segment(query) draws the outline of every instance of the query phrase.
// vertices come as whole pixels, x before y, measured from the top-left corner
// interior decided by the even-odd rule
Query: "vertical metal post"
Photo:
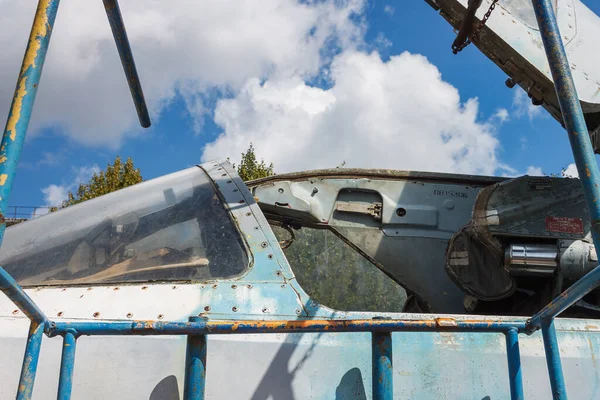
[[[574,158],[582,185],[592,221],[591,231],[595,247],[600,249],[600,174],[577,92],[572,76],[571,71],[558,26],[552,0],[532,0],[533,6],[548,60],[565,125],[571,145]]]
[[[136,109],[141,126],[145,128],[150,127],[151,123],[143,92],[129,41],[127,35],[118,2],[117,0],[103,0],[105,8],[118,51]]]
[[[57,400],[69,400],[71,396],[73,377],[77,337],[75,332],[68,332],[64,335],[62,353]]]
[[[506,334],[506,344],[508,364],[511,395],[511,400],[523,400],[524,398],[521,368],[521,362],[519,346],[518,331],[516,328],[510,328]]]
[[[32,395],[37,368],[41,344],[44,332],[44,324],[42,324],[32,321],[30,325],[20,378],[16,399],[19,400],[30,400]]]
[[[20,155],[29,123],[43,68],[58,7],[60,0],[39,0],[37,9],[18,79],[7,122],[3,135],[0,147],[0,244],[6,227],[4,215],[6,211],[10,194]]]
[[[187,342],[184,393],[184,400],[204,400],[205,388],[206,366],[206,335],[188,335]],[[199,317],[190,317],[189,322],[201,322],[203,319]]]
[[[566,400],[567,398],[566,388],[561,364],[560,353],[554,325],[554,320],[550,320],[549,322],[545,321],[542,324],[542,332],[550,381],[554,400]]]
[[[373,331],[372,338],[372,388],[374,400],[393,400],[393,373],[392,350],[392,338],[390,332],[379,333]]]

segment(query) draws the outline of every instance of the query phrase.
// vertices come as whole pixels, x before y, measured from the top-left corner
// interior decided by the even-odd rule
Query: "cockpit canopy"
[[[210,180],[200,167],[192,167],[60,210],[7,229],[0,253],[0,263],[22,286],[92,284],[161,281],[200,281],[238,276],[248,268],[248,257],[241,238]]]

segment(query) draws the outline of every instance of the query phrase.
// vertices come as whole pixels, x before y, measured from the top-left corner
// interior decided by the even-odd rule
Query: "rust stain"
[[[6,130],[13,141],[16,139],[16,127],[21,117],[23,99],[27,92],[25,88],[28,77],[24,75],[29,68],[36,68],[35,60],[41,47],[41,39],[47,36],[49,30],[48,17],[48,9],[50,5],[50,0],[43,0],[39,3],[45,6],[38,7],[29,39],[28,48],[24,58],[20,74],[20,78],[17,87],[10,116],[7,123]]]
[[[593,344],[590,338],[588,337],[587,339],[590,350],[592,362],[594,366],[594,369],[597,369],[597,360]]]
[[[0,186],[4,186],[8,177],[8,175],[6,174],[1,174],[0,177]]]
[[[6,162],[7,161],[7,157],[3,156],[0,156],[0,164],[2,164]]]
[[[585,329],[592,329],[597,330],[598,328],[598,326],[594,325],[587,325],[586,324]]]

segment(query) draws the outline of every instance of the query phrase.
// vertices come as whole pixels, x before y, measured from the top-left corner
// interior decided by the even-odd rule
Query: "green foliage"
[[[274,167],[272,163],[268,165],[262,159],[259,163],[255,154],[254,148],[251,142],[248,149],[245,153],[241,153],[241,161],[237,168],[233,162],[232,165],[235,170],[243,181],[248,181],[269,176],[274,175]]]
[[[94,174],[88,183],[80,184],[75,194],[71,192],[68,193],[68,199],[63,202],[60,206],[52,208],[51,211],[55,211],[60,208],[64,208],[100,196],[134,185],[143,181],[140,170],[135,168],[132,159],[128,158],[124,164],[118,155],[112,164],[108,163],[105,171],[100,171]]]

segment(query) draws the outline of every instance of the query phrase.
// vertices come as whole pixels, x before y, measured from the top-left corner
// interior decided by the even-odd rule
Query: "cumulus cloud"
[[[525,174],[531,176],[544,176],[541,167],[533,166],[528,166],[528,167]]]
[[[385,5],[384,8],[384,12],[389,15],[392,16],[395,12],[395,8],[393,6],[389,5]]]
[[[70,179],[66,180],[61,184],[52,184],[41,189],[44,196],[45,205],[48,207],[57,206],[61,204],[68,196],[68,192],[72,192],[76,190],[80,184],[87,182],[94,174],[100,171],[99,167],[96,164],[91,166],[75,167],[72,168]]]
[[[563,177],[574,178],[579,178],[578,171],[576,165],[573,163],[572,163],[568,165],[568,167],[564,170],[562,171],[562,175]]]
[[[205,110],[198,93],[218,89],[237,91],[250,78],[301,76],[306,78],[317,74],[329,55],[322,49],[334,47],[343,49],[361,42],[363,27],[356,16],[362,12],[363,0],[327,0],[315,2],[299,2],[295,0],[262,0],[258,6],[255,0],[208,0],[204,1],[178,0],[131,0],[122,3],[121,7],[146,97],[154,122],[180,89],[193,87],[196,93],[184,92],[191,116],[196,119],[194,127],[200,130]],[[117,148],[125,137],[139,134],[136,115],[102,3],[98,1],[69,1],[61,4],[58,14],[31,125],[31,134],[46,126],[58,127],[60,132],[81,143]],[[14,43],[25,43],[37,3],[33,1],[4,2],[0,22],[0,114],[6,116],[24,48]]]
[[[520,118],[527,116],[530,121],[539,116],[542,115],[543,108],[540,106],[536,106],[531,103],[531,100],[525,92],[519,87],[515,87],[512,106],[515,117]]]
[[[367,167],[492,174],[500,167],[496,154],[499,145],[494,126],[488,121],[479,121],[478,100],[471,98],[462,103],[457,89],[443,80],[438,69],[422,56],[405,52],[384,63],[377,52],[369,54],[348,49],[333,60],[330,73],[332,85],[328,90],[309,86],[299,77],[284,79],[270,79],[263,83],[257,79],[249,80],[236,97],[218,101],[214,116],[215,122],[224,129],[216,141],[206,146],[202,160],[235,156],[245,150],[251,141],[255,144],[257,155],[274,163],[277,172],[305,169],[332,167],[346,160],[346,167]]]

